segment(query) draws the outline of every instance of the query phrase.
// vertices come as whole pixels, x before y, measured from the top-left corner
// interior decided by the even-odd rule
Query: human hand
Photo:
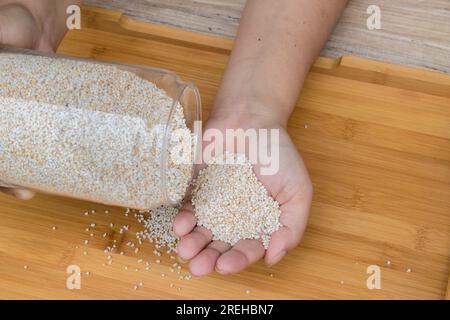
[[[43,19],[42,20],[39,14],[39,10],[33,10],[42,2],[40,1],[34,4],[28,1],[17,1],[0,6],[0,44],[20,48],[32,49],[47,52],[55,51],[56,45],[53,41],[54,35],[50,31]],[[48,21],[52,20],[51,13],[44,18],[49,20]]]
[[[192,274],[196,276],[203,276],[216,271],[223,274],[237,273],[263,258],[267,265],[271,266],[279,262],[288,251],[296,247],[299,243],[306,227],[312,198],[312,185],[308,173],[300,156],[285,129],[267,117],[253,115],[248,117],[240,115],[222,117],[217,115],[211,117],[204,129],[215,128],[224,132],[226,128],[243,129],[254,128],[279,129],[280,135],[280,164],[278,172],[273,175],[261,175],[259,171],[259,165],[254,165],[254,172],[275,200],[279,202],[281,211],[280,221],[283,226],[272,235],[267,252],[264,248],[262,242],[255,240],[242,240],[233,247],[220,241],[212,241],[212,233],[205,228],[197,226],[193,205],[187,202],[174,220],[174,232],[181,238],[178,248],[178,255],[183,260],[189,260],[189,267]]]

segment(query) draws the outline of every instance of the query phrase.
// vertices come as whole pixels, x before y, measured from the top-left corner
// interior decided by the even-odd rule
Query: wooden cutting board
[[[446,295],[450,264],[450,76],[352,57],[344,57],[336,60],[320,58],[312,69],[289,125],[289,131],[304,158],[312,176],[315,192],[310,222],[303,243],[275,267],[269,270],[260,262],[241,274],[230,276],[213,275],[203,279],[179,280],[179,275],[168,268],[176,261],[165,254],[158,265],[150,244],[143,245],[137,254],[125,243],[135,240],[135,232],[141,228],[132,215],[124,216],[124,209],[39,194],[33,201],[24,202],[0,195],[0,298],[123,298],[127,299],[172,298],[288,298],[365,299],[396,298],[443,299]],[[161,67],[173,70],[182,77],[196,82],[202,94],[205,118],[210,109],[232,45],[232,41],[130,20],[115,12],[84,7],[82,30],[69,32],[59,49],[61,54]],[[67,290],[66,285],[68,265],[78,265],[82,270],[80,290]],[[381,289],[369,290],[366,285],[367,267],[375,264],[381,269]],[[104,249],[115,241],[119,250],[111,254],[114,263],[109,266]],[[124,234],[117,232],[122,224],[130,224],[130,230]],[[141,259],[151,262],[152,268],[146,271]],[[180,274],[185,275],[188,269],[184,265]],[[141,282],[143,286],[136,290],[132,288]],[[84,211],[96,210],[85,217]],[[93,222],[96,226],[85,230]]]

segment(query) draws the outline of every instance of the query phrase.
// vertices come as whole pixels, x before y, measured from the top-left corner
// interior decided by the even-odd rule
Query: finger
[[[8,188],[0,187],[0,192],[17,198],[23,200],[29,200],[33,198],[35,196],[35,192],[26,189]]]
[[[241,240],[230,250],[221,255],[218,259],[216,265],[216,271],[222,274],[236,273],[242,271],[250,265],[256,262],[264,257],[265,251],[263,244],[257,240]]]
[[[272,234],[270,241],[269,247],[266,253],[265,257],[265,261],[266,265],[271,266],[276,264],[283,259],[287,252],[297,246],[300,240],[293,240],[295,237],[290,230],[286,227],[281,227],[279,230]]]
[[[22,189],[14,189],[14,193],[16,197],[22,200],[30,200],[35,196],[35,192],[31,191],[32,190]]]
[[[232,247],[228,244],[220,241],[213,241],[203,250],[199,254],[193,258],[189,264],[189,268],[191,273],[195,276],[205,276],[209,274],[214,272],[217,260],[221,254],[229,250]]]
[[[272,266],[279,262],[289,250],[293,249],[300,243],[307,225],[307,224],[312,196],[312,194],[305,197],[299,197],[297,200],[291,201],[281,206],[281,211],[280,222],[283,226],[271,236],[269,246],[265,256],[265,262],[268,266]]]
[[[178,245],[177,252],[181,259],[186,260],[190,260],[193,258],[210,243],[212,239],[212,235],[210,231],[203,227],[196,227],[191,233],[181,238],[181,239]]]
[[[194,210],[191,203],[187,202],[179,212],[175,218],[173,224],[173,230],[175,234],[179,237],[185,236],[191,232],[197,224],[197,220],[194,213]]]

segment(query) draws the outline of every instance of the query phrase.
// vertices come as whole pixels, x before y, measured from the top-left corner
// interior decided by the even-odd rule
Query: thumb
[[[190,233],[195,227],[197,223],[197,220],[194,213],[194,209],[190,201],[187,201],[183,206],[175,218],[173,224],[173,231],[178,237],[182,237]]]
[[[33,48],[37,41],[36,33],[38,30],[36,21],[30,11],[25,6],[18,4],[8,4],[0,8],[0,43],[9,46],[24,48]]]
[[[26,189],[8,188],[0,187],[0,192],[17,198],[23,200],[29,200],[33,198],[35,196],[35,192]]]

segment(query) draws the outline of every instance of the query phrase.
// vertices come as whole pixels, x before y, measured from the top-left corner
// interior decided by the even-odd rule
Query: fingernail
[[[11,189],[12,195],[17,198],[21,200],[29,200],[33,198],[34,196],[34,192],[24,189]]]
[[[228,274],[217,267],[215,267],[215,271],[220,274],[224,275]]]
[[[272,267],[273,266],[282,260],[282,259],[286,254],[287,252],[286,251],[282,251],[273,258],[271,263],[268,264],[269,267]]]
[[[177,254],[177,259],[180,263],[185,264],[189,261],[184,260],[178,255]]]

